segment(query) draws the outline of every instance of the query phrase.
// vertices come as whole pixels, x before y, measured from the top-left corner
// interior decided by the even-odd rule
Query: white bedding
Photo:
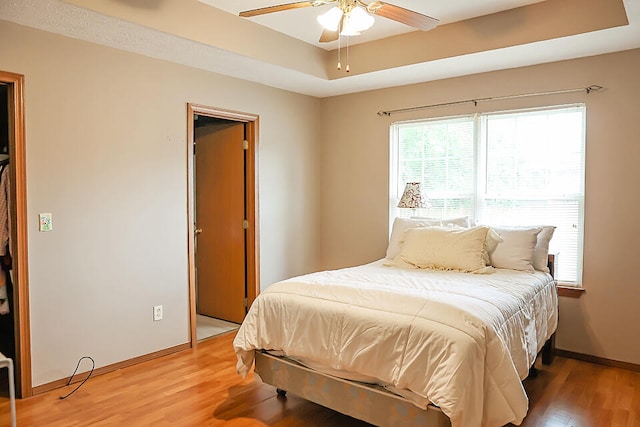
[[[554,282],[549,274],[497,269],[494,274],[484,275],[445,271],[402,269],[384,266],[382,260],[367,265],[339,270],[315,273],[272,284],[255,300],[233,343],[238,357],[238,372],[245,375],[253,365],[254,349],[278,350],[291,357],[303,359],[341,371],[347,371],[377,378],[381,384],[401,390],[406,389],[440,407],[455,427],[500,426],[510,422],[518,425],[527,413],[528,401],[522,383],[542,346],[557,327],[557,296]]]

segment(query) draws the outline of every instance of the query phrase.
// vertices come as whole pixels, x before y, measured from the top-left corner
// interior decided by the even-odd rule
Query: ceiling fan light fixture
[[[345,20],[345,25],[344,23],[343,29],[340,33],[341,36],[356,36],[361,34],[360,32],[355,30],[353,27],[348,24],[348,20]]]
[[[375,18],[367,12],[364,8],[360,6],[355,6],[350,12],[347,16],[345,20],[345,27],[349,27],[353,29],[353,31],[358,32],[364,31],[372,27],[375,21]],[[344,31],[342,34],[344,35]]]
[[[340,33],[341,36],[356,36],[361,34],[357,24],[359,23],[351,18],[351,14],[345,15],[342,29]]]
[[[341,36],[358,36],[360,35],[360,31],[357,31],[345,24],[344,27],[340,33]]]
[[[332,31],[337,31],[343,14],[343,11],[338,7],[332,7],[331,9],[317,17],[317,21],[327,30]]]

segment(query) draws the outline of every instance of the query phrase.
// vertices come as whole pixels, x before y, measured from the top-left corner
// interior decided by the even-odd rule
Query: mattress
[[[557,296],[555,282],[548,273],[496,269],[493,274],[476,274],[448,271],[405,269],[385,266],[382,260],[361,266],[304,275],[271,285],[255,300],[234,341],[239,373],[246,374],[252,367],[255,349],[273,350],[292,358],[340,372],[348,372],[376,379],[378,383],[401,394],[411,395],[419,407],[431,402],[440,408],[450,419],[453,426],[499,426],[509,423],[519,424],[527,413],[528,400],[521,382],[527,375],[539,351],[557,327]]]

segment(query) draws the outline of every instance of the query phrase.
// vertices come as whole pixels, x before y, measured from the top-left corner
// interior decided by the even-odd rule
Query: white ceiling
[[[441,25],[485,15],[539,2],[544,0],[493,0],[489,1],[467,0],[392,0],[388,3],[408,9],[438,19]],[[337,42],[327,43],[319,43],[319,39],[322,29],[316,20],[317,16],[335,5],[334,3],[315,7],[309,7],[273,13],[247,18],[255,22],[287,35],[328,50],[337,49]],[[372,28],[355,37],[350,38],[349,43],[355,45],[412,31],[416,28],[381,17],[375,17],[376,21]],[[233,1],[225,0],[197,0],[235,15],[242,11],[255,9],[287,3],[293,3],[295,0],[237,0]]]
[[[601,54],[629,49],[640,48],[640,0],[623,0],[629,24],[622,26],[570,36],[434,60],[335,79],[318,76],[178,36],[69,4],[62,0],[0,0],[0,19],[148,56],[182,64],[315,97],[325,97],[516,67]],[[437,18],[443,23],[461,20],[475,15],[533,2],[524,0],[393,0],[393,4],[413,9]],[[318,36],[314,13],[309,17],[311,24],[301,18],[290,18],[297,11],[275,12],[283,21],[276,29],[284,33],[308,29],[308,34],[294,37],[310,37],[313,44]],[[199,0],[217,4],[221,8],[231,8],[234,15],[240,10],[276,4],[268,0]],[[166,0],[109,0],[115,2],[143,5]],[[377,31],[383,31],[383,22],[377,22],[367,36],[384,37]],[[394,28],[385,31],[406,31],[403,25],[385,22]],[[478,6],[491,4],[491,9],[484,9]],[[315,8],[307,8],[304,13],[313,12]]]

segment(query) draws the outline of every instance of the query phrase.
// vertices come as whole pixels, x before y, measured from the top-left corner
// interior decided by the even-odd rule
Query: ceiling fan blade
[[[322,43],[331,42],[339,39],[339,35],[343,28],[345,20],[345,15],[343,14],[340,19],[337,31],[328,30],[323,28],[323,32],[320,38],[319,42]]]
[[[339,37],[339,32],[337,31],[330,31],[332,30],[323,29],[323,31],[319,40],[320,43],[326,43],[334,41],[338,39]]]
[[[301,2],[298,2],[278,5],[261,8],[239,12],[239,16],[244,17],[251,17],[270,13],[283,11],[300,8],[315,6],[319,4],[318,2],[310,1],[305,1]]]
[[[383,17],[417,28],[424,31],[430,30],[436,27],[439,22],[439,20],[417,12],[384,2],[376,1],[374,7],[368,8],[370,12]]]

